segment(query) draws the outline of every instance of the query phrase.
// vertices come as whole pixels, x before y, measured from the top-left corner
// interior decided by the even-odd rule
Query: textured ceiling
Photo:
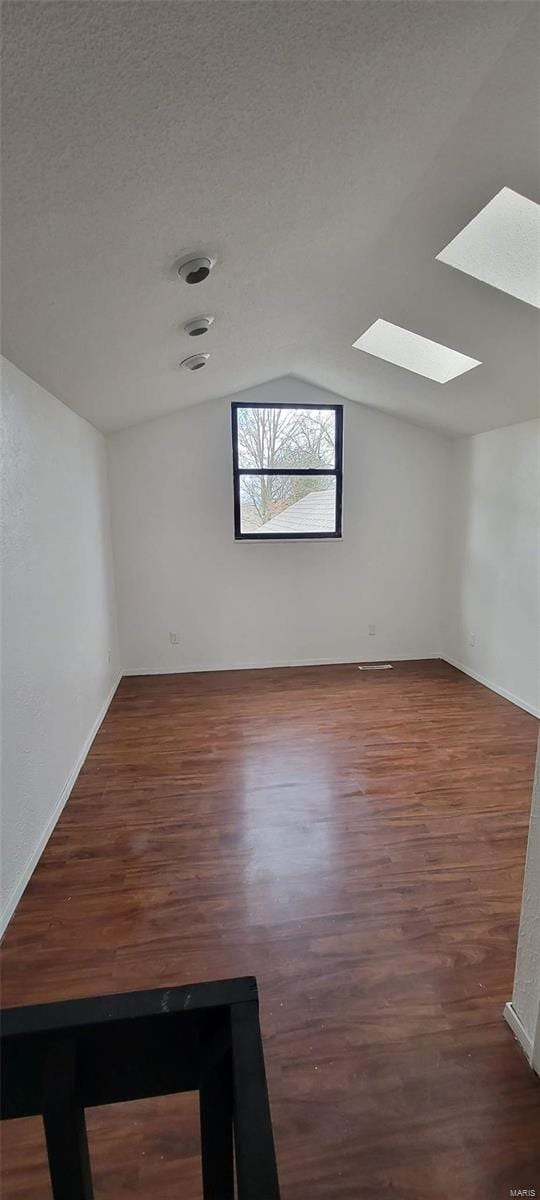
[[[436,254],[503,185],[537,200],[536,6],[514,1],[495,3],[290,2],[198,0],[194,3],[15,2],[3,4],[3,349],[9,359],[101,429],[111,430],[291,373],[348,397],[451,432],[470,432],[529,418],[537,412],[537,311],[435,260]],[[358,352],[351,344],[379,316],[481,360],[483,365],[443,387]],[[183,250],[215,253],[218,265],[206,284],[190,288],[176,280],[172,265]],[[216,314],[215,326],[202,341],[180,332],[183,321],[204,311]],[[213,354],[206,369],[192,375],[178,369],[180,358],[203,349]]]

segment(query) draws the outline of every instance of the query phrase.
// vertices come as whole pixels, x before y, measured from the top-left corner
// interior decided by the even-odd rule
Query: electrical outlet
[[[469,645],[473,647],[475,646],[476,642],[476,638],[475,634],[471,632],[470,634],[469,632]]]
[[[169,633],[169,640],[172,645],[174,645],[178,644],[178,635],[176,632],[172,631],[170,632]]]
[[[368,635],[371,636],[375,636],[376,634],[376,625],[374,624],[369,624],[368,627]]]
[[[109,649],[107,657],[107,661],[109,665],[111,664],[112,660],[112,651]]]

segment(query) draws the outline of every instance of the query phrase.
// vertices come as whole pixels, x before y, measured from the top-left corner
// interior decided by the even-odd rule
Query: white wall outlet
[[[178,635],[176,632],[172,631],[170,632],[169,633],[169,640],[172,645],[174,645],[178,644]]]
[[[107,657],[107,661],[109,665],[111,664],[112,660],[112,651],[109,649]]]
[[[375,636],[376,634],[376,625],[374,624],[369,624],[368,627],[368,632],[369,636]]]
[[[470,632],[469,635],[469,645],[471,646],[475,646],[476,642],[476,637],[474,633]]]

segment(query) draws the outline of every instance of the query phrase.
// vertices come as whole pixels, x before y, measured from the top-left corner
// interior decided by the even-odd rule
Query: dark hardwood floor
[[[540,1188],[540,1088],[501,1017],[511,990],[538,722],[442,662],[398,664],[389,672],[362,673],[352,666],[123,679],[67,807],[6,934],[2,954],[4,1006],[256,973],[262,998],[261,1014],[283,1200],[506,1200],[512,1188]],[[98,1200],[193,1200],[201,1196],[196,1102],[184,1096],[90,1111],[88,1121]],[[4,1125],[3,1200],[49,1196],[40,1122],[26,1121]]]

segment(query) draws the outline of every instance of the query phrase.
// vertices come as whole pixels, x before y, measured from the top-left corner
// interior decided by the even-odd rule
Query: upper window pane
[[[322,469],[335,467],[336,418],[335,409],[250,407],[237,408],[238,450],[238,464],[240,469],[259,469],[263,468]]]

